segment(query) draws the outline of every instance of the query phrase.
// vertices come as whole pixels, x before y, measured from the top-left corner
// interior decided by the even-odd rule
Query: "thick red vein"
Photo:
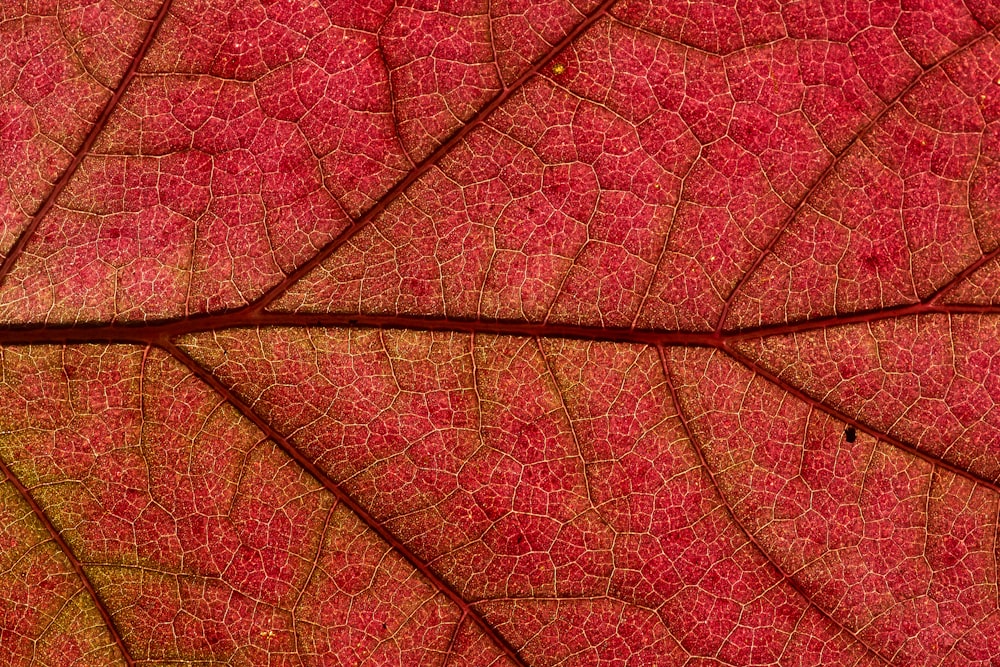
[[[489,116],[541,70],[554,60],[562,50],[607,13],[616,0],[603,0],[601,4],[551,49],[547,54],[524,72],[509,85],[505,87],[472,118],[441,144],[433,152],[382,196],[375,204],[318,252],[257,300],[245,307],[249,312],[260,312],[283,294],[295,283],[318,266],[376,218],[419,178],[432,168],[470,133],[485,122]]]
[[[197,377],[207,384],[279,446],[286,454],[296,462],[404,558],[410,565],[428,579],[434,587],[450,599],[462,612],[463,617],[471,619],[517,667],[528,667],[515,650],[459,593],[434,572],[432,568],[415,554],[401,541],[292,444],[286,437],[275,429],[215,376],[171,342],[162,339],[158,344],[173,356]]]
[[[499,320],[469,320],[457,318],[398,315],[276,312],[252,313],[240,311],[168,320],[130,323],[59,326],[48,325],[14,328],[0,328],[0,344],[57,344],[112,343],[148,344],[189,334],[235,328],[276,327],[331,327],[376,328],[514,336],[566,338],[599,342],[614,342],[656,345],[686,345],[720,347],[723,343],[797,333],[903,317],[934,315],[1000,315],[1000,305],[981,305],[924,303],[901,306],[719,333],[679,330],[639,329]]]
[[[142,42],[112,95],[108,100],[76,153],[26,227],[21,233],[8,254],[0,265],[0,284],[1,286],[38,228],[91,149],[136,75],[140,66],[153,42],[160,27],[168,14],[173,0],[164,0],[153,19]]]
[[[125,662],[129,667],[133,667],[136,663],[126,647],[109,611],[84,570],[81,562],[45,513],[35,500],[26,486],[17,478],[4,461],[0,458],[0,471],[18,492],[47,531],[54,542],[69,562],[104,622],[112,639]]]

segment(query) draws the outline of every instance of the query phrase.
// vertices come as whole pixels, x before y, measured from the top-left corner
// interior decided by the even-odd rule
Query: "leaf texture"
[[[416,665],[430,667],[802,665],[994,666],[1000,653],[1000,330],[1000,41],[1000,6],[989,0],[743,2],[614,0],[125,2],[7,3],[0,20],[0,664],[37,665]]]

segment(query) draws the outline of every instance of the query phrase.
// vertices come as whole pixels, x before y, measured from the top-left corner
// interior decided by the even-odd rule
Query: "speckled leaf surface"
[[[30,0],[0,7],[0,664],[16,666],[622,666],[996,665],[1000,649],[1000,97],[1000,6],[990,0],[742,1],[689,0],[217,1]]]

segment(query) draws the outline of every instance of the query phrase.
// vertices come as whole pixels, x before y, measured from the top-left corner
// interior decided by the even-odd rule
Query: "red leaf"
[[[6,664],[487,665],[993,665],[999,652],[1000,386],[999,382],[1000,194],[1000,7],[987,1],[823,3],[605,0],[529,2],[211,2],[95,3],[11,6],[0,13],[0,254],[0,644]]]

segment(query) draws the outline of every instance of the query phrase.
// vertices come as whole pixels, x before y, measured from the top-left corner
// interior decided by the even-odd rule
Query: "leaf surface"
[[[1000,7],[988,0],[827,4],[711,1],[225,2],[173,0],[163,4],[12,5],[0,17],[0,172],[0,652],[10,665],[506,665],[993,665],[1000,650],[1000,457],[998,165],[1000,161]]]

